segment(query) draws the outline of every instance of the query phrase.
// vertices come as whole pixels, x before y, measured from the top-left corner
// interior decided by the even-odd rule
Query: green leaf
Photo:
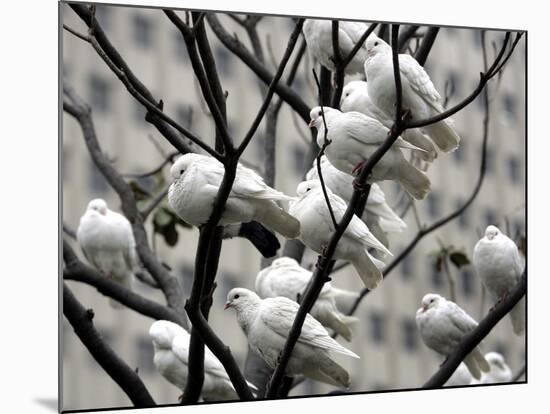
[[[453,251],[449,256],[450,261],[458,268],[460,269],[461,267],[469,265],[471,263],[469,259],[465,253],[460,251]]]

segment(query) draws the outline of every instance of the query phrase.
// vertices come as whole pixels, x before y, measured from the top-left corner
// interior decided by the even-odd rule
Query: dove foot
[[[357,179],[354,179],[352,183],[354,190],[361,191],[359,192],[365,193],[370,186],[368,183],[362,184],[357,181]]]
[[[360,162],[353,168],[352,172],[352,175],[360,175],[360,173],[363,167],[366,162],[365,160]]]

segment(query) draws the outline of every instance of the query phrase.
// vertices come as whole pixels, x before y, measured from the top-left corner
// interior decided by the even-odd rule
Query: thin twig
[[[65,316],[74,329],[75,333],[92,356],[105,371],[120,387],[130,399],[135,407],[151,407],[157,405],[135,371],[130,368],[105,342],[98,331],[94,327],[92,320],[94,316],[93,310],[84,308],[76,298],[68,286],[64,282],[63,287],[63,312]]]

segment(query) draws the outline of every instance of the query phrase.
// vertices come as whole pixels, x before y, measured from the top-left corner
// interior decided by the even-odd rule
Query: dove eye
[[[239,298],[239,294],[236,294],[234,297],[234,299],[238,299]]]
[[[183,169],[181,169],[180,172],[180,174],[183,174],[185,170]]]

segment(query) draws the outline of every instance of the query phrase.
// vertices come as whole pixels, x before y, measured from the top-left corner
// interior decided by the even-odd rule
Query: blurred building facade
[[[354,328],[353,342],[343,344],[362,356],[360,361],[338,360],[352,373],[352,392],[421,387],[443,360],[422,343],[415,325],[415,313],[425,292],[437,292],[449,298],[449,286],[445,273],[436,270],[432,253],[444,245],[462,249],[470,258],[473,247],[488,224],[497,224],[512,237],[525,233],[526,138],[525,133],[525,40],[521,41],[499,81],[490,83],[490,129],[487,171],[480,195],[462,216],[424,239],[378,288],[367,296],[356,313],[360,321]],[[182,37],[161,10],[102,5],[97,7],[97,18],[111,40],[137,76],[165,105],[165,111],[211,144],[215,128],[201,100]],[[63,78],[91,105],[99,142],[120,173],[140,173],[155,168],[172,148],[144,118],[145,110],[137,103],[89,45],[64,30],[63,35]],[[433,190],[426,200],[415,204],[421,224],[430,224],[460,207],[472,192],[479,175],[484,107],[480,97],[453,118],[463,142],[453,154],[441,154],[428,171]],[[174,404],[181,393],[154,370],[152,345],[147,332],[152,321],[130,310],[112,310],[106,298],[87,285],[67,282],[85,307],[95,309],[94,322],[108,344],[132,367],[136,369],[158,404]],[[479,30],[442,28],[425,67],[442,96],[447,95],[449,107],[469,94],[477,84],[483,65]],[[63,115],[63,220],[75,230],[89,200],[98,197],[106,199],[112,209],[120,211],[119,200],[92,162],[86,150],[78,124],[69,116]],[[132,405],[129,400],[87,352],[63,318],[63,409],[81,409]],[[248,348],[232,311],[222,312],[226,294],[233,287],[253,288],[261,257],[243,238],[224,241],[215,296],[210,319],[215,330],[229,346],[242,367]],[[237,140],[244,136],[263,98],[256,76],[209,33],[223,88],[228,91],[227,107],[230,130]],[[306,167],[308,128],[284,105],[278,122],[276,188],[293,195]],[[198,230],[180,229],[178,245],[169,248],[158,235],[152,243],[162,260],[169,264],[181,281],[186,295],[190,291]],[[482,301],[482,287],[471,265],[458,270],[451,265],[451,272],[456,280],[457,302],[478,321],[492,305],[489,297]],[[483,343],[484,351],[501,351],[514,372],[520,369],[525,359],[525,338],[513,336],[508,318],[500,322]],[[294,24],[290,18],[264,17],[258,27],[262,41],[270,43],[277,61],[281,57]],[[317,99],[310,74],[312,65],[310,57],[300,67],[294,87],[312,107]],[[405,217],[409,229],[390,239],[392,253],[398,254],[416,234],[417,227],[412,210]],[[251,165],[263,166],[263,124],[243,158]],[[362,286],[353,269],[346,268],[333,276],[334,285],[358,291]],[[87,28],[66,4],[60,4],[63,23],[85,34]],[[306,380],[291,395],[324,394],[334,388]],[[391,182],[381,184],[391,205],[402,211],[402,199]],[[225,15],[220,17],[230,33],[236,32],[240,40],[249,45],[246,33]],[[135,291],[164,304],[162,294],[136,281]],[[307,251],[303,263],[313,265],[317,255]],[[490,32],[487,39],[502,39],[503,32]],[[266,65],[275,70],[269,56]],[[163,170],[168,180],[168,166]],[[489,61],[494,55],[489,48]]]

